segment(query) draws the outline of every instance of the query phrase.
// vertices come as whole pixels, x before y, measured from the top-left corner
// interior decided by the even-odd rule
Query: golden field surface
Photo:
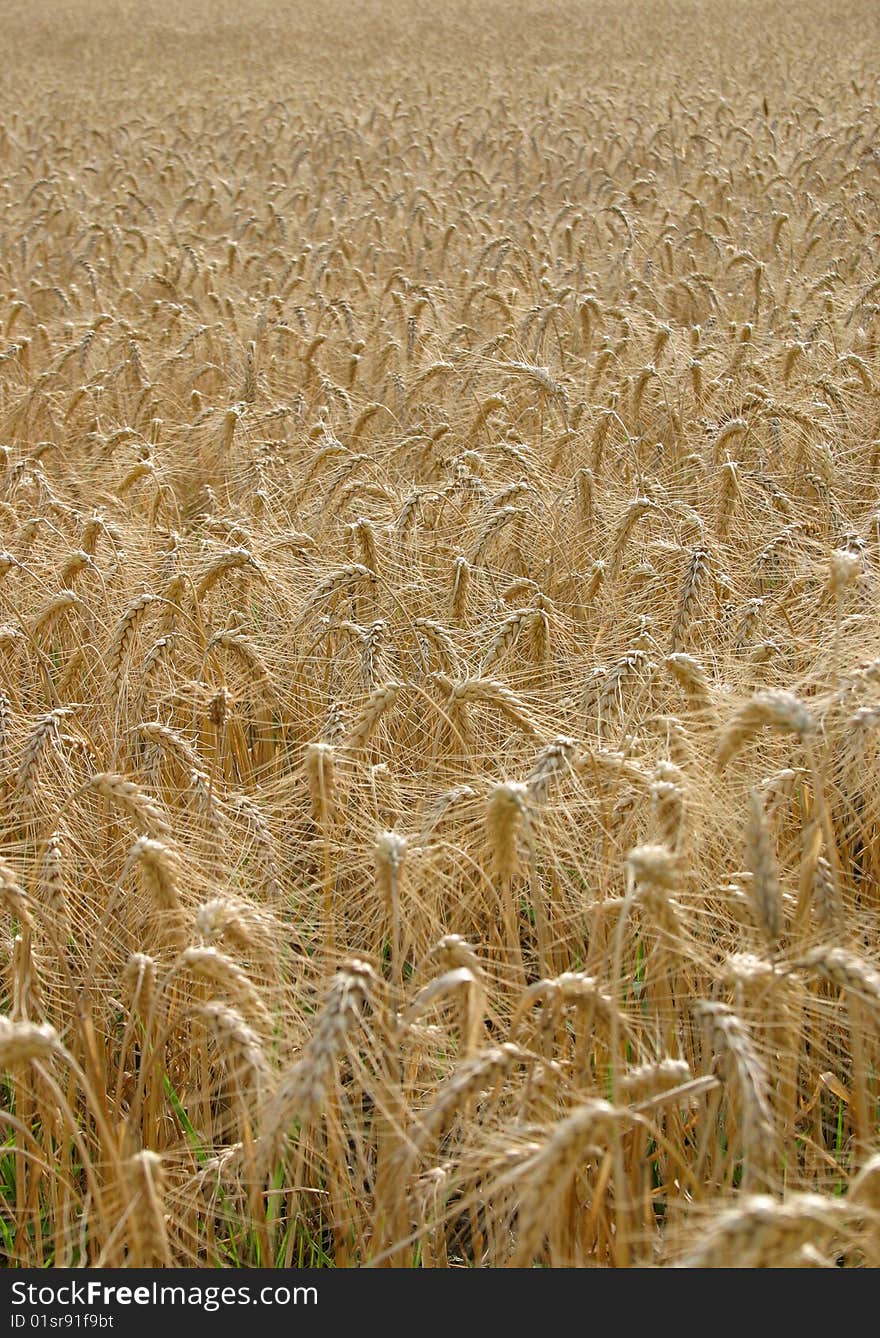
[[[880,209],[879,11],[874,4],[629,0],[269,3],[1,2],[0,192],[0,1251],[13,1266],[874,1266],[880,1263]]]

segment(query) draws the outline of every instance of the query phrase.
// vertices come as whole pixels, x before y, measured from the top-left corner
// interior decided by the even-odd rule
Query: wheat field
[[[871,1267],[880,1263],[880,122],[877,6],[719,0],[307,1],[3,1],[0,152],[0,1251],[12,1266]]]

